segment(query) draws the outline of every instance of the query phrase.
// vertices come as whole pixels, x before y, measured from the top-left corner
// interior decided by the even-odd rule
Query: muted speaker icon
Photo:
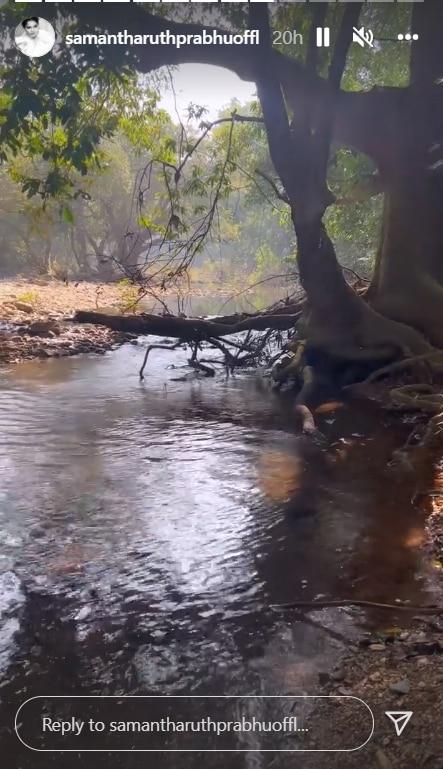
[[[374,37],[372,30],[367,30],[363,27],[359,28],[353,27],[353,36],[352,38],[353,42],[357,42],[361,47],[368,45],[369,47],[373,47],[373,43]]]

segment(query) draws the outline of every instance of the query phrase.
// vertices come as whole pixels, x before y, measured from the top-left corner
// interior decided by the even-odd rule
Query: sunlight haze
[[[205,107],[209,110],[207,117],[212,119],[216,118],[219,111],[230,103],[234,97],[242,103],[250,100],[254,97],[255,91],[254,83],[243,81],[233,73],[219,67],[195,64],[185,64],[178,67],[172,74],[174,91],[175,90],[176,97],[170,88],[163,96],[160,103],[172,116],[176,118],[176,107],[181,117],[185,117],[185,110],[190,102]]]

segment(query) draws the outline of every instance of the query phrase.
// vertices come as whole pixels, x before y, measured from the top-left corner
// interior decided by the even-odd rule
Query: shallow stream
[[[313,692],[320,672],[330,670],[339,657],[343,639],[358,638],[364,629],[391,625],[402,618],[334,608],[308,615],[310,620],[274,613],[270,605],[322,595],[394,602],[398,599],[419,603],[432,600],[428,567],[419,550],[425,520],[411,504],[411,489],[387,470],[390,454],[409,431],[382,421],[378,412],[348,407],[318,417],[326,442],[322,448],[299,436],[289,400],[270,392],[265,382],[252,374],[225,379],[182,381],[187,354],[153,351],[144,384],[137,379],[143,348],[127,345],[108,355],[23,363],[0,373],[0,634],[0,745],[9,754],[8,766],[26,769],[61,765],[58,753],[33,753],[22,746],[13,731],[15,711],[28,697],[52,694],[272,694]],[[272,761],[263,754],[223,754],[166,756],[82,754],[64,754],[63,769],[159,767],[265,767]]]

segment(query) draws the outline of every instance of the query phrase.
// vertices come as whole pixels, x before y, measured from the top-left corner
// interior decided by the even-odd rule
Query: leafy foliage
[[[0,194],[0,221],[13,212],[1,238],[3,269],[26,265],[43,270],[62,269],[111,274],[118,262],[125,276],[145,259],[145,271],[181,276],[192,262],[200,269],[205,261],[224,265],[259,279],[294,267],[296,245],[280,183],[271,164],[257,102],[241,105],[234,101],[219,117],[224,121],[210,128],[202,106],[189,104],[188,121],[177,126],[157,104],[168,73],[140,75],[137,47],[95,45],[70,47],[60,44],[53,56],[31,61],[17,52],[7,36],[0,43],[0,153],[3,190]],[[350,91],[382,84],[401,85],[407,82],[409,46],[393,43],[399,28],[409,28],[410,8],[369,4],[364,10],[360,22],[375,31],[376,43],[373,49],[353,47],[347,63],[345,85]],[[337,244],[339,258],[346,264],[360,269],[369,267],[375,247],[381,206],[380,197],[349,205],[337,205],[329,208],[327,224]],[[189,4],[171,9],[162,4],[153,6],[136,4],[126,7],[129,27],[132,16],[141,20],[146,12],[179,20],[197,21],[229,28],[244,29],[249,23],[247,6],[234,5]],[[62,36],[68,32],[114,32],[122,26],[116,13],[103,14],[102,8],[76,6],[75,15],[64,5],[48,7],[46,13]],[[363,157],[345,150],[337,152],[330,162],[329,181],[337,199],[352,198],[355,187],[375,174]],[[317,7],[303,4],[275,4],[270,13],[273,30],[294,29],[309,40]],[[28,10],[6,7],[0,11],[0,18],[12,29]],[[303,62],[308,48],[283,42],[278,50]],[[326,20],[334,30],[341,6],[329,5]],[[326,69],[333,48],[320,51],[320,73]],[[231,115],[245,115],[251,122],[238,122]]]

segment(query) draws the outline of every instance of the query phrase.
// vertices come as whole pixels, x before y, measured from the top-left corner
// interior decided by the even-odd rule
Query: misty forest
[[[349,384],[391,363],[422,371],[426,381],[440,370],[440,252],[442,247],[439,205],[441,197],[440,76],[441,57],[438,39],[438,12],[420,5],[391,12],[357,3],[342,10],[320,3],[316,8],[228,9],[215,15],[222,28],[259,28],[261,46],[133,46],[83,46],[61,49],[56,58],[31,65],[4,44],[1,139],[2,155],[2,230],[1,269],[4,276],[20,273],[120,282],[128,307],[136,306],[138,299],[220,282],[234,291],[271,282],[283,286],[282,302],[268,312],[196,324],[184,318],[160,321],[147,315],[97,319],[123,331],[160,334],[193,344],[195,363],[199,345],[213,341],[228,368],[257,364],[282,332],[290,330],[292,355],[278,359],[277,383],[290,377],[313,384],[316,369]],[[256,99],[243,105],[234,99],[212,120],[206,119],[204,105],[189,104],[186,118],[171,115],[159,106],[161,92],[174,86],[170,75],[176,65],[190,62],[224,67],[256,85]],[[132,6],[126,23],[129,33],[142,24],[151,31],[199,32],[198,17],[211,27],[211,10],[184,10],[179,21]],[[77,21],[53,11],[62,30],[98,30],[98,12],[90,8]],[[363,23],[384,30],[374,48],[351,45],[352,27]],[[304,34],[305,45],[272,48],[273,30],[293,28]],[[320,50],[315,43],[316,27],[329,23],[335,32],[331,50]],[[249,332],[245,349],[233,355],[221,339],[241,331]],[[395,40],[400,23],[418,30],[419,40],[413,45]],[[113,16],[99,26],[110,33],[117,31],[119,19]],[[420,399],[430,411],[438,410],[438,401],[432,397]],[[406,390],[396,397],[413,402]],[[97,322],[80,315],[78,321]]]

